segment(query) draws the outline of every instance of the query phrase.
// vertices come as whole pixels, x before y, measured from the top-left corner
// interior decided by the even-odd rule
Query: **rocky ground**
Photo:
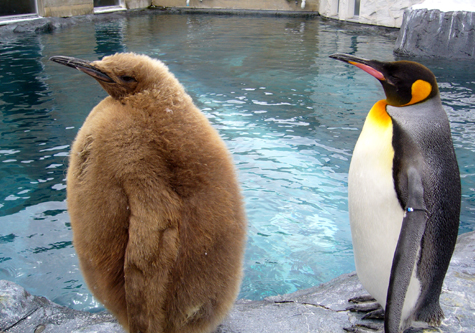
[[[215,333],[274,333],[291,332],[295,333],[314,332],[329,333],[344,332],[344,328],[360,323],[361,314],[346,310],[350,305],[347,300],[353,297],[365,295],[365,291],[359,282],[355,272],[341,276],[325,284],[290,294],[270,297],[262,301],[239,300],[228,317]],[[125,333],[112,316],[106,312],[92,313],[77,311],[56,304],[43,297],[31,295],[19,285],[3,280],[0,284],[0,332],[17,333],[81,333]],[[475,325],[475,231],[460,236],[445,280],[441,297],[441,305],[446,317],[440,328],[418,329],[409,329],[405,333],[424,332],[472,332]],[[375,332],[362,329],[358,332]]]

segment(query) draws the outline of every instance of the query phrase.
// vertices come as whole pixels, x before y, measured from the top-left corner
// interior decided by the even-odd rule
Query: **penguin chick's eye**
[[[120,79],[127,83],[136,82],[137,82],[135,78],[130,76],[124,75],[125,76],[121,76]]]

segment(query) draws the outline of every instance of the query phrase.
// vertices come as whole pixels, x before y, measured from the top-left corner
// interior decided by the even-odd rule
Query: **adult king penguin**
[[[455,246],[458,230],[461,200],[460,176],[452,142],[448,118],[442,106],[435,77],[430,70],[418,63],[407,61],[385,62],[363,59],[344,54],[334,54],[329,57],[354,65],[381,81],[387,99],[376,102],[369,112],[354,150],[350,166],[348,183],[350,220],[356,268],[359,279],[368,292],[385,308],[385,333],[401,332],[415,321],[427,322],[431,325],[440,325],[443,314],[438,302],[444,278]]]
[[[67,201],[73,232],[73,242],[78,255],[82,272],[91,291],[117,318],[127,331],[134,333],[200,333],[213,331],[232,307],[240,286],[246,231],[246,223],[241,196],[232,160],[223,142],[204,116],[196,107],[181,85],[162,62],[143,55],[122,52],[93,62],[62,56],[53,56],[52,61],[77,69],[93,77],[110,95],[93,108],[79,132],[72,147],[67,178]]]

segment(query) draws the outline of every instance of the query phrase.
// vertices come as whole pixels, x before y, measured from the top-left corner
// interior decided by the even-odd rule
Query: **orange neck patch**
[[[391,125],[392,121],[386,110],[387,103],[385,100],[381,100],[377,102],[376,102],[371,109],[367,117],[367,120],[372,122],[374,124],[383,127],[387,127]]]

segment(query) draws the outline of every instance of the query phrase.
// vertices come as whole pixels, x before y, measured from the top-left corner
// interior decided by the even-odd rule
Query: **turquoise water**
[[[0,173],[2,181],[0,192],[0,278],[15,281],[33,293],[43,295],[66,306],[94,311],[101,308],[88,291],[81,276],[71,240],[72,236],[66,206],[65,176],[70,145],[87,114],[106,94],[94,80],[81,73],[48,61],[49,56],[64,55],[93,60],[115,52],[130,51],[157,57],[167,64],[225,140],[235,160],[243,190],[249,222],[249,234],[241,298],[259,299],[317,285],[354,269],[347,209],[347,174],[352,151],[367,112],[375,101],[382,98],[383,92],[378,82],[360,70],[328,58],[331,53],[342,52],[383,60],[393,60],[394,36],[387,36],[352,25],[343,26],[322,19],[196,15],[143,15],[117,18],[112,21],[83,24],[45,34],[23,34],[0,36]],[[475,63],[439,61],[423,61],[438,76],[443,102],[451,120],[454,141],[462,175],[463,199],[460,233],[474,230],[475,188],[475,96]]]

